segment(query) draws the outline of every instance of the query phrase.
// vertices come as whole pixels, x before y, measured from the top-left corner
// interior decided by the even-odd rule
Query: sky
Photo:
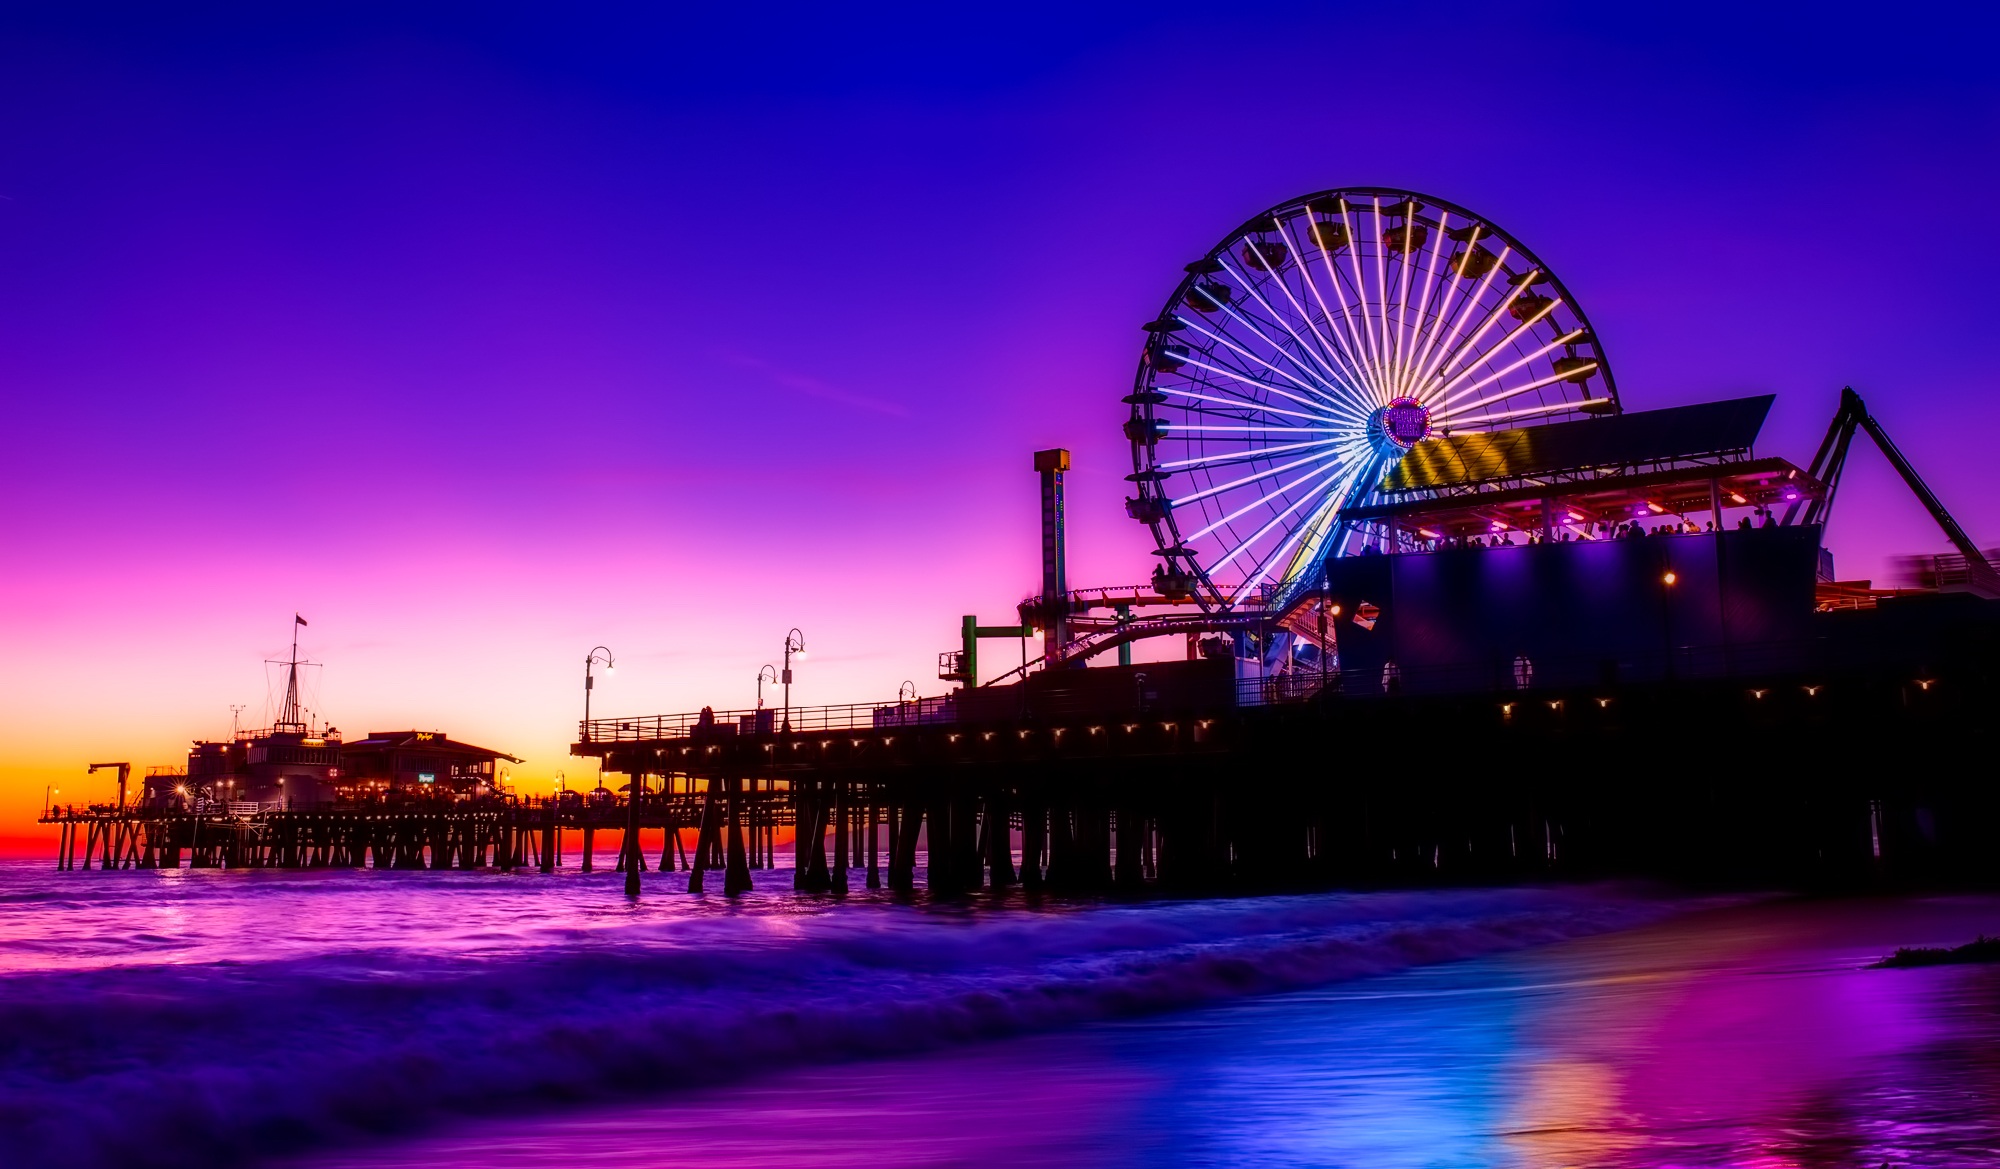
[[[1138,583],[1154,563],[1147,531],[1124,517],[1124,404],[1144,333],[1188,263],[1254,212],[1311,190],[1368,184],[1414,188],[1474,209],[1535,249],[1589,311],[1629,410],[1777,392],[1758,451],[1806,462],[1850,383],[1982,547],[2000,543],[2000,506],[1985,451],[2000,421],[1989,327],[2000,307],[1988,237],[2000,218],[2000,17],[1972,6],[1892,19],[1879,8],[1529,3],[1502,5],[1035,4],[888,8],[712,4],[699,13],[572,4],[4,5],[0,29],[0,838],[25,836],[49,786],[64,800],[106,798],[87,761],[178,764],[190,740],[268,717],[270,673],[301,613],[314,710],[346,731],[432,728],[526,758],[512,777],[524,792],[595,772],[569,757],[586,651],[608,645],[620,668],[595,691],[596,714],[746,707],[792,626],[806,634],[794,703],[873,701],[911,680],[929,694],[963,612],[1004,623],[1037,582],[1035,448],[1068,446],[1072,584]],[[1874,451],[1856,448],[1828,537],[1843,578],[1886,577],[1891,555],[1947,549]]]

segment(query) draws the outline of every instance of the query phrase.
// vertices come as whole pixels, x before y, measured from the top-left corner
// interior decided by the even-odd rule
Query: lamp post
[[[784,647],[784,664],[780,677],[783,690],[783,703],[784,707],[783,730],[789,732],[790,687],[793,679],[792,660],[795,655],[801,659],[805,657],[806,649],[802,632],[795,626],[787,634]]]
[[[585,663],[584,712],[581,741],[590,742],[590,703],[594,682],[592,671],[595,665],[602,664],[608,673],[614,672],[615,667],[611,651],[601,645],[593,648],[587,655]]]
[[[770,664],[766,664],[760,667],[757,677],[757,708],[761,710],[764,706],[763,687],[767,681],[775,685],[779,683],[780,677],[777,667]]]
[[[55,789],[50,785],[45,785],[45,794],[44,817],[48,814],[49,810],[52,805],[52,795],[61,793],[59,789]]]

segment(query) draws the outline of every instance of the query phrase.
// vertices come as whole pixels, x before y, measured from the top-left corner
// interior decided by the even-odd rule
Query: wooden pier
[[[607,864],[621,872],[631,861],[631,812],[624,799],[483,799],[335,804],[297,810],[269,809],[236,812],[104,805],[51,807],[39,821],[59,827],[57,869],[250,868],[319,868],[552,870],[570,862],[587,872]],[[707,794],[685,787],[672,791],[650,790],[639,799],[638,826],[644,832],[665,832],[663,851],[649,863],[642,851],[638,868],[689,869],[709,859],[700,845],[690,854],[681,833],[700,829],[711,802]],[[746,866],[772,867],[778,828],[792,825],[788,793],[767,786],[739,797],[739,822],[746,829]],[[628,833],[618,854],[599,856],[596,835],[605,831]]]
[[[492,798],[333,805],[235,815],[146,807],[56,808],[42,818],[60,828],[59,868],[494,869],[513,872],[687,870],[689,891],[737,893],[775,880],[804,893],[843,893],[853,884],[947,895],[1019,887],[1083,892],[1218,891],[1635,875],[1696,880],[1839,884],[1886,879],[2000,881],[2000,794],[1987,778],[1948,761],[1994,758],[2000,679],[1993,604],[1964,598],[1947,606],[1969,620],[1915,628],[1878,623],[1875,654],[1851,640],[1786,672],[1564,687],[1494,686],[1446,693],[1308,691],[1244,693],[1118,685],[1162,665],[1083,670],[1098,697],[1086,702],[1060,672],[951,712],[927,704],[793,709],[789,729],[688,716],[594,720],[573,748],[633,784],[555,799]],[[620,832],[618,852],[600,856],[597,834]],[[665,843],[649,857],[640,841],[658,831]]]

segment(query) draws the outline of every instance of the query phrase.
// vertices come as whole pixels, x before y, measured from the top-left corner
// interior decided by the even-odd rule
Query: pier
[[[1133,458],[1125,513],[1152,536],[1157,563],[1139,586],[1072,589],[1067,576],[1065,479],[1070,451],[1035,451],[1041,517],[1039,586],[998,623],[967,613],[936,674],[947,693],[856,705],[792,707],[793,629],[767,679],[784,689],[780,705],[663,715],[592,717],[593,669],[612,665],[602,645],[585,655],[582,721],[570,750],[625,783],[548,800],[514,798],[495,769],[514,757],[431,732],[377,732],[352,744],[300,717],[295,639],[286,704],[274,727],[227,743],[197,743],[188,771],[148,782],[140,801],[44,815],[61,829],[59,867],[481,868],[537,872],[598,862],[597,834],[616,830],[628,893],[646,867],[687,870],[689,891],[739,893],[767,881],[789,842],[792,889],[816,895],[866,887],[954,896],[981,890],[1212,891],[1626,875],[1793,884],[2000,879],[2000,796],[1963,761],[1993,757],[2000,671],[2000,576],[1850,388],[1807,463],[1755,450],[1773,395],[1627,411],[1600,341],[1575,299],[1525,246],[1467,209],[1407,190],[1359,188],[1300,197],[1251,218],[1191,264],[1145,332],[1123,430]],[[1823,540],[1856,435],[1874,443],[1954,548],[1896,587],[1839,577]],[[980,670],[981,640],[1018,639],[1025,660],[993,678]],[[1135,643],[1186,648],[1176,660],[1134,661]],[[666,842],[650,862],[639,842],[656,830]]]
[[[1522,686],[1498,667],[1480,684],[1403,674],[1400,684],[1279,688],[1266,680],[1238,684],[1222,659],[1053,673],[981,695],[985,711],[910,702],[791,709],[790,730],[753,711],[592,720],[572,748],[628,782],[562,799],[492,797],[227,813],[135,808],[53,809],[63,868],[217,867],[688,871],[690,892],[783,888],[839,895],[854,886],[953,895],[1018,887],[1080,892],[1217,891],[1624,876],[1851,885],[1883,880],[2000,879],[2000,797],[1956,768],[1929,763],[1946,740],[1971,759],[1991,757],[2000,623],[1976,597],[1932,596],[1831,613],[1808,643],[1736,649],[1731,662],[1683,646],[1675,662],[1631,663],[1639,680]],[[594,841],[621,832],[623,846],[606,856]],[[635,828],[665,839],[649,856]]]

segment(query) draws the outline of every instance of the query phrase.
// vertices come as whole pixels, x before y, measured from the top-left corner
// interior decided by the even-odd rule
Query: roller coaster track
[[[1038,658],[984,683],[986,687],[1008,683],[1040,670],[1058,668],[1083,661],[1121,645],[1151,637],[1206,633],[1223,633],[1284,627],[1297,612],[1317,602],[1317,594],[1305,594],[1282,612],[1259,609],[1226,613],[1199,613],[1127,619],[1089,629],[1067,643],[1052,657]]]

